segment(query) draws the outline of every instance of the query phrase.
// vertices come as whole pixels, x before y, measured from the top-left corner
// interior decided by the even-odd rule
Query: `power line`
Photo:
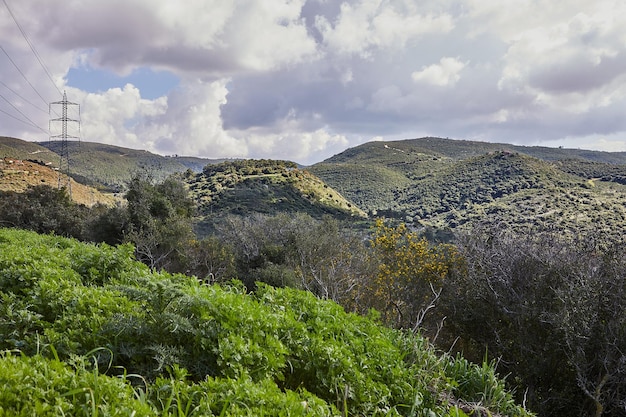
[[[32,43],[29,39],[24,30],[17,20],[15,16],[11,10],[6,0],[2,0],[5,6],[22,35],[26,41],[34,55],[46,74],[48,78],[61,97],[63,95],[52,78],[51,74],[47,68],[44,64],[42,59]]]
[[[0,45],[0,50],[2,50],[9,60],[22,76],[24,79],[47,106],[48,103],[34,86],[28,79],[19,67],[10,56],[4,48]]]
[[[10,117],[20,122],[31,126],[36,128],[40,130],[44,133],[48,134],[49,132],[46,131],[42,128],[35,124],[27,118],[29,122],[23,120],[1,109],[0,108],[0,112],[5,114]],[[22,115],[24,114],[20,112]]]
[[[38,106],[31,102],[27,99],[22,96],[6,84],[0,80],[0,84],[17,96],[25,102],[36,108],[44,113],[48,114],[48,111]]]
[[[32,124],[32,126],[40,129],[45,132],[46,131],[40,128],[27,116],[19,109],[12,103],[6,98],[2,95],[0,93],[0,98],[1,98],[5,101],[11,106],[20,114],[27,120]]]

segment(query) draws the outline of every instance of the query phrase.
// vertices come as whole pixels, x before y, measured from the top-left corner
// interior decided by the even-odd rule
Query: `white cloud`
[[[431,33],[446,33],[454,26],[451,16],[447,14],[422,14],[420,10],[412,1],[361,0],[353,4],[342,2],[339,16],[332,22],[325,16],[317,16],[315,23],[316,27],[322,35],[325,43],[331,51],[341,54],[359,54],[363,56],[369,56],[373,53],[372,49],[389,47],[401,49],[412,40]]]
[[[434,85],[441,86],[445,86],[454,85],[460,78],[460,73],[467,64],[456,58],[442,57],[438,64],[434,64],[423,68],[422,70],[414,72],[411,75],[412,79],[417,82],[423,82]]]

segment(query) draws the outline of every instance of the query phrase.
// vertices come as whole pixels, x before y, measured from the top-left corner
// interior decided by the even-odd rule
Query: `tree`
[[[22,193],[12,192],[0,192],[0,225],[32,230],[44,234],[53,232],[66,237],[83,238],[83,226],[89,212],[87,207],[74,204],[64,188],[55,188],[45,185],[31,187]]]
[[[385,322],[396,327],[412,329],[416,330],[423,325],[426,312],[435,306],[434,299],[438,298],[444,281],[454,270],[462,268],[462,261],[453,245],[445,244],[432,245],[424,238],[409,230],[405,224],[389,227],[380,218],[376,222],[371,242],[372,260],[377,266],[377,271],[373,279],[369,281],[365,288],[367,292],[368,307],[373,307],[380,311]]]
[[[152,270],[167,269],[176,269],[179,262],[183,247],[193,234],[191,224],[193,203],[190,199],[183,183],[172,177],[167,179],[161,184],[153,184],[148,176],[135,175],[128,184],[128,190],[125,195],[129,222],[125,235],[125,240],[131,242],[135,245],[138,259],[150,266]]]

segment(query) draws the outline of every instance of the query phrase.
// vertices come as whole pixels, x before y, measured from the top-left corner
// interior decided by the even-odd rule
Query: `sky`
[[[291,160],[308,166],[349,148],[373,140],[394,140],[432,136],[505,143],[626,152],[626,2],[607,0],[134,0],[0,0],[0,135],[41,142],[58,135],[60,104],[64,91],[67,95],[69,118],[82,121],[68,123],[68,133],[83,140],[146,150],[164,155],[182,155],[212,158],[262,158]]]

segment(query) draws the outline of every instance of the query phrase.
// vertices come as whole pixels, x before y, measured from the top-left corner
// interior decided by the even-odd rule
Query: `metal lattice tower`
[[[77,131],[80,132],[80,108],[79,104],[68,101],[64,91],[62,101],[53,102],[49,104],[49,113],[51,117],[56,107],[61,106],[61,117],[56,118],[51,118],[49,123],[50,137],[50,141],[60,139],[61,145],[59,152],[60,158],[59,165],[58,188],[66,187],[71,198],[70,161],[67,139],[80,139],[79,136],[75,136],[68,134],[68,125],[76,124],[78,127]],[[61,133],[56,135],[52,135],[52,126],[61,124]],[[70,118],[68,110],[74,107],[77,111],[71,113],[76,113],[79,118]],[[56,111],[54,113],[58,115]]]

